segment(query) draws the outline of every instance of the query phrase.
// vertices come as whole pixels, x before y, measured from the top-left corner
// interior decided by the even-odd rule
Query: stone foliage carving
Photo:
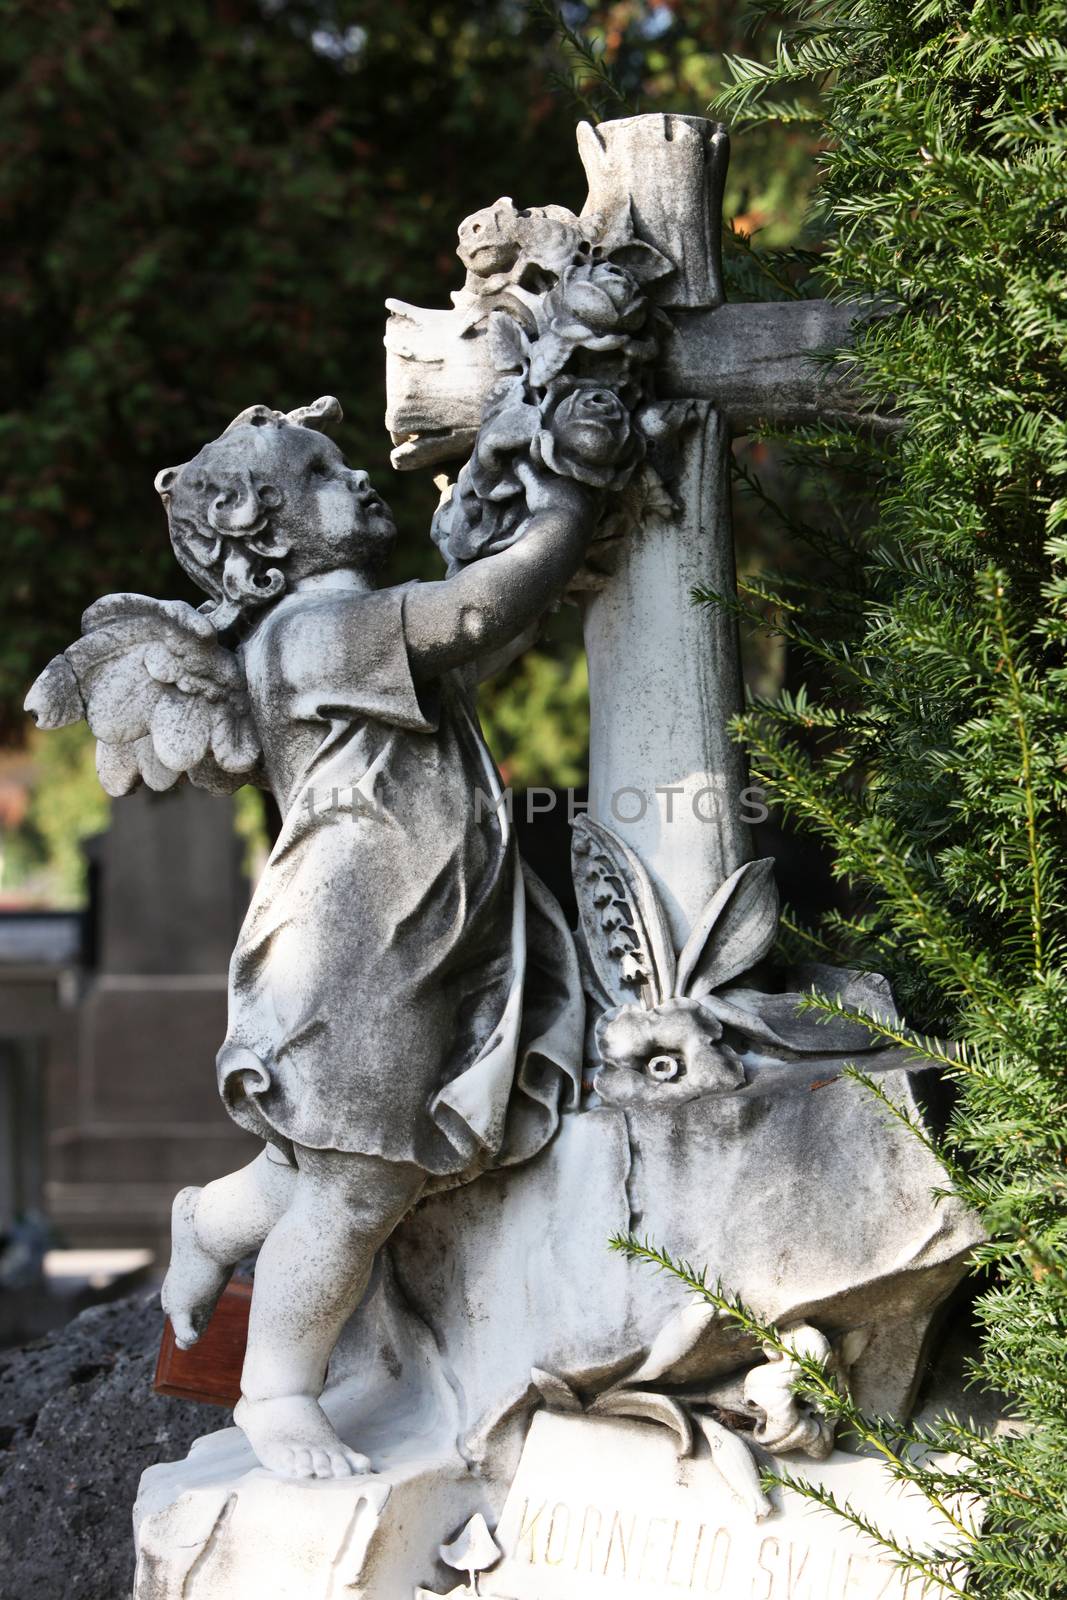
[[[579,218],[559,206],[518,211],[506,197],[461,223],[459,253],[468,270],[465,288],[454,297],[468,337],[485,337],[497,378],[488,395],[474,452],[454,485],[448,485],[431,531],[451,570],[512,543],[531,509],[515,466],[522,459],[614,496],[601,513],[603,541],[620,537],[641,517],[669,511],[672,503],[648,452],[682,425],[686,409],[655,400],[651,376],[663,320],[649,300],[646,285],[674,269],[663,253],[635,238],[629,212],[617,214],[609,225],[600,214]]]
[[[587,987],[596,1012],[595,1037],[598,1065],[593,1087],[603,1104],[680,1104],[704,1094],[734,1091],[747,1083],[742,1051],[757,1049],[786,1060],[798,1055],[877,1050],[881,1041],[858,1022],[833,1019],[825,1024],[800,1009],[801,992],[767,993],[739,983],[768,954],[777,934],[778,902],[770,857],[743,864],[715,891],[677,955],[658,894],[637,855],[608,828],[586,816],[575,822],[572,851]],[[884,1017],[888,992],[877,979],[867,979],[850,998],[855,1009]],[[853,973],[824,969],[821,986],[838,995],[856,980]]]

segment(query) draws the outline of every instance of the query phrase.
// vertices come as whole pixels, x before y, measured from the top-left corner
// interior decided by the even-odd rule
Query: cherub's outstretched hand
[[[546,512],[572,512],[576,514],[587,511],[596,494],[574,480],[562,478],[545,467],[528,459],[515,462],[514,472],[523,489],[527,514],[531,516]]]
[[[194,785],[226,794],[254,779],[261,752],[258,736],[250,713],[243,673],[237,656],[221,644],[209,619],[184,601],[163,601],[135,594],[116,594],[97,601],[82,615],[83,636],[49,664],[32,686],[24,706],[41,728],[56,728],[85,718],[97,739],[97,769],[103,788],[114,797],[128,793],[143,781],[154,790],[167,790],[186,775]]]

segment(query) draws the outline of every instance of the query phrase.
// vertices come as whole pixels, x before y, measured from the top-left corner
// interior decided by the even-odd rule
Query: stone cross
[[[688,401],[690,414],[670,488],[678,509],[670,518],[651,521],[629,538],[609,581],[582,602],[590,682],[590,814],[620,835],[642,860],[662,898],[676,946],[680,947],[711,894],[750,855],[741,797],[745,786],[743,758],[726,725],[741,703],[736,624],[727,614],[691,601],[695,586],[731,594],[735,586],[728,455],[731,436],[761,419],[780,425],[854,417],[859,408],[842,371],[811,360],[814,353],[846,344],[857,309],[818,301],[725,305],[721,269],[721,207],[730,144],[724,126],[700,118],[659,113],[578,128],[578,146],[590,189],[583,215],[630,212],[636,237],[665,254],[675,269],[649,289],[670,324],[661,340],[655,390],[660,397]],[[468,451],[494,374],[484,338],[472,337],[459,310],[429,312],[390,300],[387,424],[395,440],[394,465],[403,469],[448,459]]]

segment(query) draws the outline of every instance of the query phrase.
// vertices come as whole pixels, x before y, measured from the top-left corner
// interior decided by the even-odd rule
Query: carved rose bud
[[[573,361],[579,364],[570,370],[602,373],[603,381],[616,383],[654,358],[657,344],[647,328],[649,304],[635,278],[627,270],[607,261],[567,267],[555,288],[546,295],[536,311],[537,335],[529,347],[529,380],[536,387],[546,387]]]
[[[607,261],[571,266],[564,271],[557,287],[545,298],[544,315],[556,332],[567,332],[575,322],[599,335],[636,331],[646,319],[648,302],[635,278],[625,269]]]
[[[532,453],[535,460],[555,473],[598,488],[615,490],[625,486],[644,454],[644,440],[633,426],[630,413],[618,395],[605,386],[555,383],[550,388],[541,406],[541,428],[533,442]]]

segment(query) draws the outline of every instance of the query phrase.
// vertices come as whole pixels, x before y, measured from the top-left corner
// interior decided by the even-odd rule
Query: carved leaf
[[[671,996],[674,979],[674,954],[665,915],[647,873],[634,853],[609,829],[585,816],[575,821],[573,837],[573,871],[582,928],[590,960],[601,985],[616,1004],[631,1004],[637,996],[649,1007]],[[604,908],[611,907],[608,922],[604,918]]]
[[[636,237],[632,199],[623,205],[615,207],[601,224],[597,237],[596,254],[603,258],[610,258],[613,264],[623,266],[642,282],[653,281],[676,271],[675,264],[659,249]],[[587,153],[595,160],[591,146],[600,144],[595,135],[588,143],[582,138],[582,124],[579,129],[579,148],[584,163],[587,159]]]
[[[514,318],[503,311],[494,311],[489,317],[487,334],[490,356],[494,366],[499,372],[521,372],[525,367],[529,354],[529,340]]]
[[[697,1414],[696,1421],[709,1445],[713,1462],[734,1495],[757,1521],[765,1519],[773,1510],[773,1505],[762,1489],[758,1464],[743,1439],[710,1417],[703,1414]]]
[[[612,1389],[597,1397],[587,1409],[587,1414],[593,1416],[617,1416],[658,1423],[670,1429],[676,1436],[679,1457],[692,1454],[693,1442],[692,1427],[688,1415],[677,1401],[665,1395],[640,1390]]]
[[[726,995],[705,995],[701,1004],[725,1024],[774,1051],[822,1054],[850,1054],[878,1048],[883,1041],[855,1021],[825,1017],[819,1013],[801,1009],[802,994],[798,993],[768,994],[746,988],[734,988]]]
[[[771,949],[778,927],[778,899],[772,857],[744,864],[723,883],[708,904],[686,942],[678,961],[676,994],[699,999],[754,966]]]
[[[475,1574],[490,1568],[501,1558],[502,1551],[495,1541],[481,1513],[475,1513],[454,1540],[440,1546],[438,1552],[442,1561],[455,1570],[466,1572],[473,1590]]]
[[[641,240],[632,239],[609,251],[613,263],[623,266],[640,282],[651,282],[670,274],[676,270],[673,262],[662,252]]]
[[[702,1301],[696,1301],[686,1305],[669,1319],[656,1335],[646,1357],[635,1371],[627,1375],[625,1382],[628,1386],[652,1382],[670,1373],[674,1367],[688,1355],[711,1325],[720,1319],[719,1308]]]

